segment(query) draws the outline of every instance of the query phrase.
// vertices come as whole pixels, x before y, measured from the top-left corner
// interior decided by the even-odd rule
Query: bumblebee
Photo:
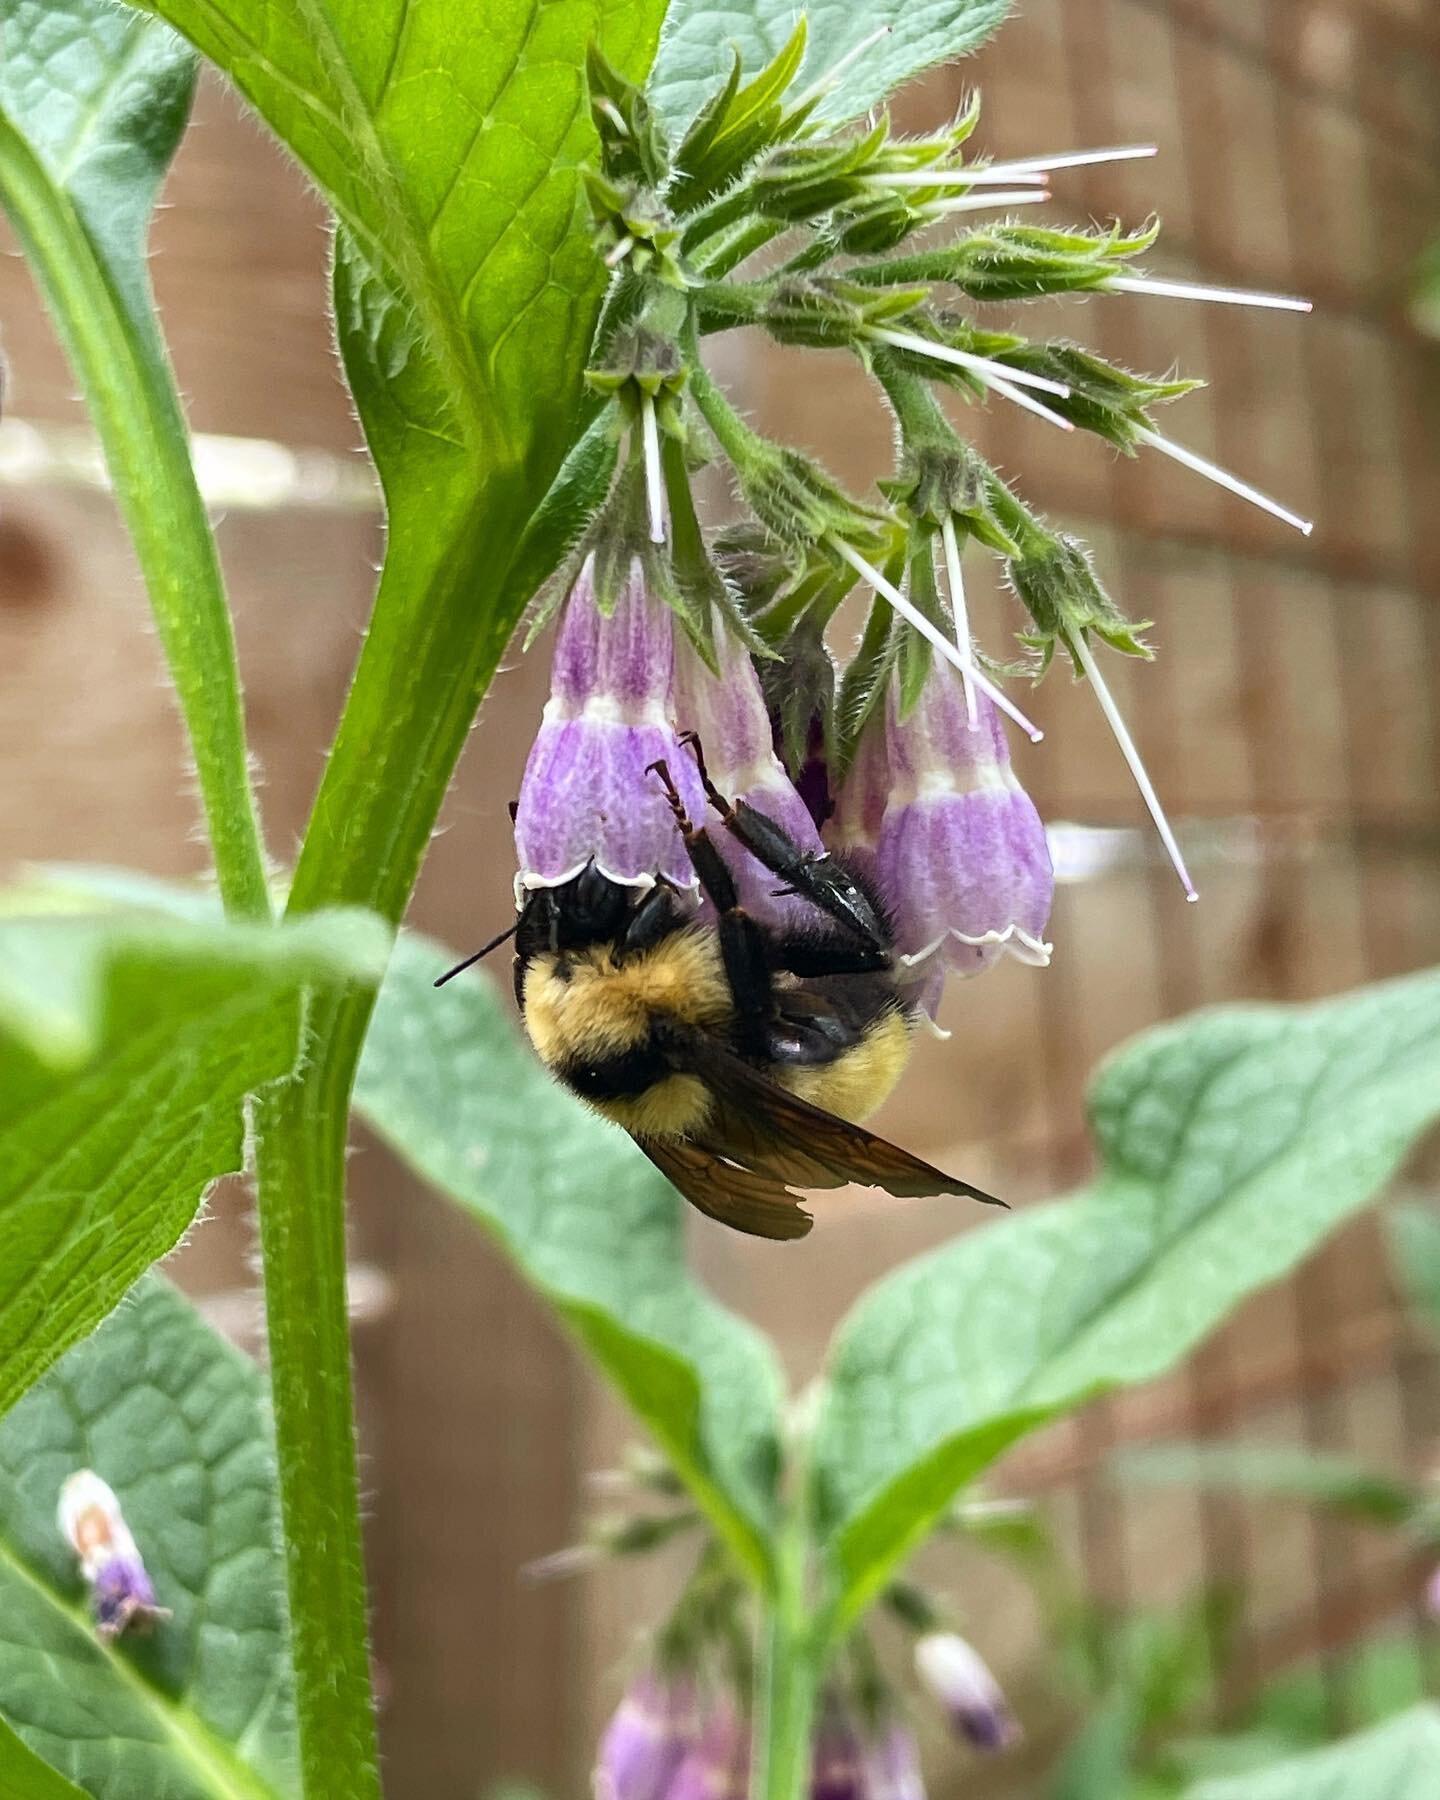
[[[625,1129],[685,1198],[706,1215],[742,1232],[772,1239],[802,1238],[814,1223],[791,1187],[824,1189],[856,1182],[902,1197],[954,1194],[996,1204],[989,1195],[924,1163],[859,1124],[891,1093],[908,1059],[916,1017],[895,982],[892,932],[883,906],[867,882],[837,857],[803,850],[766,813],[722,796],[711,782],[698,740],[686,733],[709,804],[744,850],[816,909],[813,925],[771,930],[740,908],[732,875],[707,829],[691,822],[665,762],[648,771],[662,784],[714,921],[700,920],[663,878],[645,892],[609,880],[592,863],[567,883],[530,892],[515,925],[514,989],[528,1035],[543,1064],[593,1109]]]

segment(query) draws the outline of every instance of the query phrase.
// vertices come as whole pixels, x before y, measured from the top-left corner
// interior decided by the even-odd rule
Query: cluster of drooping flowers
[[[757,1619],[744,1581],[729,1554],[706,1528],[669,1465],[648,1452],[635,1451],[624,1468],[600,1478],[609,1491],[628,1495],[627,1508],[595,1522],[583,1543],[531,1567],[534,1575],[576,1574],[612,1556],[626,1559],[687,1537],[700,1542],[693,1572],[669,1618],[652,1637],[598,1746],[593,1779],[594,1800],[747,1800],[751,1787],[753,1722],[750,1711]],[[925,1791],[912,1704],[887,1675],[864,1622],[853,1630],[823,1683],[811,1733],[809,1800],[924,1800]],[[1021,1735],[1000,1686],[978,1651],[949,1626],[942,1603],[909,1581],[891,1584],[884,1606],[911,1639],[910,1682],[957,1739],[983,1754],[1004,1750]],[[968,1535],[970,1514],[988,1519],[999,1502],[961,1500],[944,1526]]]
[[[602,157],[588,180],[597,233],[612,280],[590,379],[603,411],[568,462],[546,507],[552,516],[589,521],[541,619],[560,605],[552,696],[522,784],[517,813],[518,891],[561,882],[591,861],[623,884],[696,887],[670,813],[647,769],[663,757],[689,809],[703,810],[681,733],[700,735],[717,783],[774,815],[807,850],[838,849],[866,868],[888,908],[914,994],[933,1012],[947,974],[975,975],[1006,955],[1044,964],[1052,875],[1043,827],[1012,771],[1002,713],[1035,741],[1041,737],[1000,684],[1015,673],[1039,677],[1059,648],[1096,694],[1190,898],[1195,891],[1158,798],[1106,684],[1096,652],[1151,653],[1102,587],[1084,547],[1046,523],[957,431],[935,390],[1018,405],[1056,428],[1097,432],[1123,453],[1162,452],[1306,531],[1307,522],[1157,431],[1150,412],[1195,384],[1123,371],[1073,344],[986,329],[963,306],[1071,293],[1147,295],[1301,307],[1305,303],[1150,279],[1133,268],[1157,229],[1059,231],[1016,223],[1013,210],[1046,199],[1050,170],[1152,153],[1152,145],[992,162],[964,156],[979,106],[930,137],[897,137],[885,116],[850,127],[826,115],[842,69],[794,93],[805,44],[804,20],[774,62],[746,83],[739,67],[673,147],[642,95],[593,55],[588,75]],[[896,422],[897,464],[876,505],[853,500],[812,458],[760,436],[740,417],[706,368],[701,346],[708,333],[755,326],[786,345],[847,350],[859,357]],[[1027,661],[1001,665],[974,647],[966,607],[963,560],[977,550],[995,555],[1026,617],[1018,634]],[[689,487],[693,468],[718,454],[748,515],[715,538],[702,531]],[[868,624],[843,671],[826,639],[827,625],[857,582],[872,595]],[[779,919],[799,902],[737,863],[746,906]],[[914,233],[963,219],[954,240],[895,254]]]
[[[69,1475],[61,1489],[57,1510],[58,1526],[74,1551],[89,1589],[96,1628],[103,1638],[117,1637],[132,1627],[144,1630],[168,1614],[157,1604],[155,1592],[132,1533],[123,1516],[118,1499],[107,1482],[87,1468]]]

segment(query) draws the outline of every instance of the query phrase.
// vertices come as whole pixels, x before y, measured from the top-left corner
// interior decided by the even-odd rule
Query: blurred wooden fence
[[[1151,848],[1137,799],[1088,698],[1057,672],[1034,701],[1047,741],[1016,759],[1047,817],[1117,828],[1109,867],[1061,890],[1051,972],[1003,970],[951,997],[952,1042],[927,1047],[886,1121],[900,1139],[1019,1195],[1058,1191],[1088,1167],[1080,1093],[1093,1061],[1130,1032],[1209,1000],[1316,995],[1440,958],[1440,766],[1434,693],[1440,665],[1440,355],[1404,323],[1406,274],[1440,220],[1440,17],[1422,0],[1028,0],[992,48],[905,100],[907,126],[937,123],[972,80],[985,95],[979,143],[999,155],[1153,139],[1159,160],[1057,175],[1053,219],[1164,216],[1154,271],[1313,295],[1312,319],[1133,297],[1052,305],[1052,325],[1138,367],[1203,373],[1213,385],[1172,412],[1168,429],[1319,520],[1308,542],[1158,458],[1130,462],[997,407],[971,415],[978,440],[1035,502],[1090,535],[1118,600],[1155,624],[1156,665],[1116,670],[1115,685],[1193,854],[1204,903],[1188,909]],[[355,1251],[367,1300],[359,1341],[390,1779],[400,1800],[471,1800],[491,1777],[523,1771],[566,1798],[581,1793],[590,1737],[614,1693],[611,1671],[666,1577],[606,1574],[584,1590],[524,1591],[514,1570],[574,1529],[583,1470],[623,1440],[623,1422],[471,1228],[366,1145],[355,1158]],[[298,175],[216,86],[207,84],[159,224],[155,277],[195,429],[325,453],[301,483],[274,458],[220,456],[232,494],[221,523],[274,851],[292,850],[363,624],[378,537],[323,316],[323,214]],[[1180,1379],[1090,1413],[1015,1454],[1000,1486],[1047,1496],[1094,1590],[1119,1603],[1173,1598],[1208,1577],[1250,1588],[1232,1680],[1237,1692],[1275,1666],[1409,1613],[1417,1573],[1387,1546],[1271,1508],[1124,1494],[1104,1470],[1113,1446],[1138,1436],[1245,1430],[1333,1445],[1413,1468],[1440,1453],[1437,1373],[1398,1316],[1372,1224],[1364,1224],[1240,1319]],[[47,445],[7,424],[0,448],[0,860],[122,860],[177,874],[200,867],[176,731],[129,555],[105,500],[46,465]],[[814,1370],[835,1317],[873,1272],[952,1231],[949,1208],[838,1202],[809,1244],[783,1252],[697,1232],[696,1257],[721,1294],[776,1332],[798,1377]],[[415,908],[419,923],[462,945],[504,917],[509,878],[505,815],[544,688],[535,664],[501,676],[452,796]],[[863,483],[888,457],[887,427],[839,359],[727,347],[725,371],[762,422],[814,447],[841,476]],[[1034,1796],[1058,1726],[1035,1670],[1038,1626],[1014,1585],[965,1569],[971,1629],[1025,1697],[1033,1744],[963,1792]],[[21,267],[0,262],[0,324],[20,420],[76,425],[70,383]],[[238,1330],[247,1328],[248,1202],[223,1194],[178,1267]],[[977,627],[997,651],[1015,620],[975,570]]]

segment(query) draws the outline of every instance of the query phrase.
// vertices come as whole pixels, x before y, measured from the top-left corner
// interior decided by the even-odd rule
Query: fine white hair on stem
[[[1191,879],[1177,840],[1127,726],[1099,669],[1082,629],[1066,639],[1089,682],[1155,825],[1159,835],[1189,901],[1198,901],[1198,893]]]
[[[1257,291],[1243,290],[1143,276],[1115,275],[1102,284],[1105,291],[1194,300],[1215,303],[1308,313],[1313,310],[1313,302],[1305,298]]]
[[[653,396],[641,392],[641,421],[647,495],[649,534],[651,541],[658,544],[665,541],[663,482],[660,454],[658,427]]]
[[[977,727],[978,717],[975,696],[973,650],[959,549],[952,515],[947,513],[942,522],[941,531],[950,601],[961,665],[960,671],[964,690],[968,727],[973,730]]]
[[[903,593],[841,537],[831,533],[826,541],[856,572],[963,675],[964,667],[960,651]],[[972,663],[970,673],[975,684],[1035,742],[1040,742],[1044,735],[1014,704],[1004,692]]]
[[[1226,470],[1149,428],[1141,428],[1135,433],[1138,441],[1166,455],[1185,467],[1199,474],[1293,527],[1306,537],[1313,531],[1313,522],[1289,510],[1262,491]]]
[[[874,340],[965,369],[989,381],[1005,381],[1065,398],[1070,397],[1071,389],[1064,383],[929,339],[919,334],[880,327],[873,327],[865,334]]]

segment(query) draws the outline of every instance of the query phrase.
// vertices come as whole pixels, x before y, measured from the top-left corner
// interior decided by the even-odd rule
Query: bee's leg
[[[705,828],[693,826],[663,759],[646,770],[660,779],[702,890],[718,913],[717,927],[725,970],[742,1036],[742,1047],[757,1054],[763,1053],[776,1008],[766,936],[756,922],[740,907],[733,877]]]
[[[674,887],[663,877],[658,877],[654,887],[643,897],[630,915],[620,941],[622,951],[633,952],[651,949],[678,928],[684,921]]]
[[[866,958],[851,970],[830,969],[824,973],[861,972],[889,967],[892,947],[887,929],[870,898],[845,867],[828,854],[803,850],[777,822],[742,800],[733,803],[720,794],[709,777],[699,739],[690,731],[679,739],[692,751],[706,795],[727,829],[757,861],[785,881],[785,892],[803,897],[843,927],[865,947],[856,953]]]

